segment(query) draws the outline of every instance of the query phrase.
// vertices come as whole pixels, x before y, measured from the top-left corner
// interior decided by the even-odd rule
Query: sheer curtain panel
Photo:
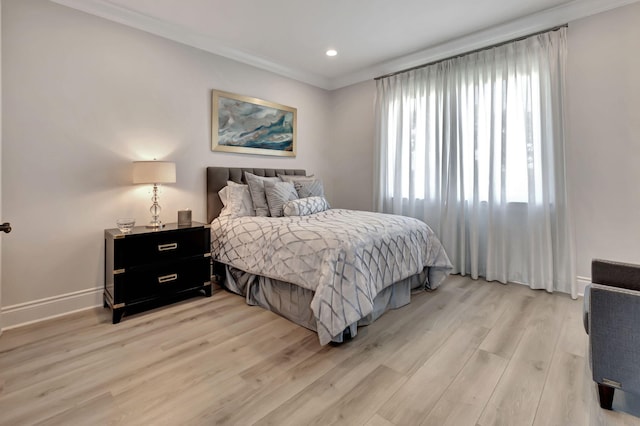
[[[376,102],[377,147],[376,152],[376,207],[379,211],[416,217],[428,223],[440,237],[457,273],[499,281],[524,283],[535,289],[556,290],[577,296],[565,174],[563,97],[565,89],[566,27],[378,80]]]

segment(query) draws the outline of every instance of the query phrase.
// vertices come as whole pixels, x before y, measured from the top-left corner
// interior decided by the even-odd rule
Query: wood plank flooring
[[[242,298],[219,290],[210,298],[199,297],[124,318],[120,324],[112,325],[108,309],[95,309],[4,332],[0,337],[0,425],[91,425],[114,424],[141,425],[252,425],[499,425],[640,425],[633,397],[617,391],[613,411],[600,410],[588,365],[587,338],[581,323],[582,300],[573,301],[566,295],[534,291],[519,285],[504,285],[452,275],[436,292],[414,294],[411,305],[389,312],[370,327],[361,328],[356,339],[342,345],[320,347],[315,334],[260,308],[247,306]]]

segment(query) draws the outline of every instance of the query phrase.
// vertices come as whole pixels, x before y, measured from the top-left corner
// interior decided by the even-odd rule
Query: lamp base
[[[146,226],[146,228],[160,229],[164,227],[165,225],[159,220],[155,221],[153,221],[149,222]]]

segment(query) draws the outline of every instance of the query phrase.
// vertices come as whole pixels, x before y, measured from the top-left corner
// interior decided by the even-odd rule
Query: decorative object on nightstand
[[[121,218],[117,219],[116,224],[119,230],[123,233],[127,233],[131,232],[131,231],[135,225],[135,219],[133,218]]]
[[[202,291],[208,298],[212,291],[210,262],[211,258],[210,247],[210,225],[194,222],[189,227],[179,226],[175,223],[168,224],[163,228],[150,229],[143,226],[134,227],[130,232],[124,233],[117,228],[104,230],[105,240],[105,266],[104,307],[110,307],[113,312],[113,324],[119,323],[126,309],[142,306],[151,302],[166,300],[183,293]]]
[[[183,226],[191,226],[192,222],[192,216],[191,211],[190,209],[187,209],[183,210],[178,210],[178,226],[182,227]]]
[[[150,212],[152,216],[151,222],[146,226],[150,228],[162,228],[163,226],[159,218],[161,209],[158,203],[159,198],[158,193],[158,184],[167,183],[176,183],[176,168],[175,163],[171,162],[170,161],[137,161],[133,163],[133,184],[153,184],[153,195],[151,199],[153,203],[150,208]]]

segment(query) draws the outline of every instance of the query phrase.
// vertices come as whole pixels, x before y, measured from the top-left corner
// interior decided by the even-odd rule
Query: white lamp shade
[[[133,163],[133,184],[149,184],[172,183],[176,183],[176,168],[175,163],[163,161],[137,161]]]

